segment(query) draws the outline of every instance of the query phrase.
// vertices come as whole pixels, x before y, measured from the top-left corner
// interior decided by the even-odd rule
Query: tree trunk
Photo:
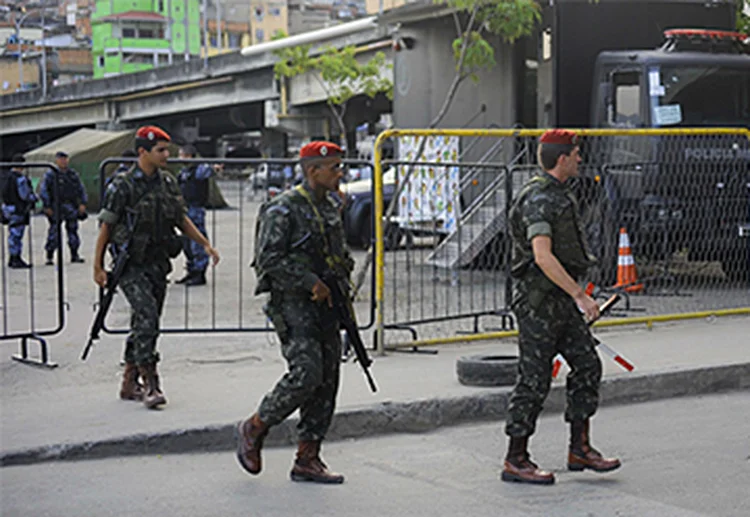
[[[472,11],[466,27],[462,34],[463,40],[458,62],[456,73],[440,110],[427,128],[434,129],[446,115],[461,83],[469,76],[462,71],[468,45],[468,36],[473,28],[478,8],[477,6]],[[355,277],[352,299],[356,298],[364,282],[367,271],[371,266],[375,247],[371,243],[367,251],[363,265]],[[398,199],[413,173],[415,166],[411,165],[408,170],[403,181],[398,183],[397,188],[391,201],[384,214],[383,219],[389,221],[398,205]],[[419,162],[427,142],[426,137],[421,140],[414,162]],[[374,206],[372,212],[374,218]]]

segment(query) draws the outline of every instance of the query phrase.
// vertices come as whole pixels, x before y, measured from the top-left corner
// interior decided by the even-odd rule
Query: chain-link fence
[[[750,308],[750,131],[743,129],[631,130],[580,130],[582,164],[570,184],[578,202],[578,216],[586,234],[589,248],[599,261],[580,282],[599,299],[615,291],[626,296],[613,315],[628,318],[666,319],[722,310]],[[507,213],[518,190],[541,170],[536,165],[537,140],[544,130],[389,130],[380,136],[375,150],[388,138],[397,139],[398,161],[381,161],[376,151],[375,175],[376,191],[376,316],[381,337],[378,348],[454,341],[492,337],[491,332],[512,330]],[[403,341],[402,331],[410,331],[412,341]],[[460,150],[470,146],[474,151],[468,156]]]
[[[2,202],[2,225],[0,229],[0,275],[1,283],[0,316],[2,320],[2,330],[0,340],[19,340],[19,353],[11,358],[17,361],[38,366],[57,367],[51,360],[46,338],[58,334],[65,327],[66,305],[64,287],[65,246],[62,240],[62,226],[66,228],[69,238],[72,226],[77,224],[79,216],[73,212],[73,219],[62,210],[60,186],[62,174],[54,164],[42,162],[30,162],[16,163],[0,163]],[[41,209],[41,201],[34,191],[27,172],[33,168],[51,172],[52,182],[50,193],[51,203],[46,214]],[[46,266],[37,258],[45,255],[40,242],[46,242],[46,246],[57,243],[56,263],[47,259]],[[29,352],[29,344],[32,340],[39,344],[39,354],[36,358]],[[37,253],[36,246],[41,247]]]

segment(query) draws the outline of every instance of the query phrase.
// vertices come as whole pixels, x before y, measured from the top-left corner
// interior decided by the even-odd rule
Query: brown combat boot
[[[139,366],[139,371],[141,375],[146,383],[145,390],[143,397],[143,404],[149,409],[157,409],[157,406],[166,404],[167,401],[160,387],[160,382],[155,362],[150,364]]]
[[[329,471],[327,465],[319,458],[320,446],[320,441],[299,441],[297,456],[293,468],[290,473],[290,478],[294,481],[304,481],[328,484],[340,484],[344,482],[344,476],[340,474]]]
[[[568,460],[568,469],[572,471],[581,471],[588,469],[598,472],[608,472],[617,469],[622,465],[618,458],[603,458],[600,452],[591,447],[589,440],[589,419],[571,422],[571,437]]]
[[[133,363],[126,363],[122,378],[122,382],[119,396],[123,400],[143,401],[144,393],[144,386],[139,383],[139,374],[138,367]]]
[[[236,429],[236,438],[238,443],[237,458],[239,463],[244,469],[251,474],[256,475],[260,473],[262,469],[261,451],[264,439],[268,433],[269,427],[261,421],[258,413],[254,413],[249,419],[239,422]]]
[[[510,443],[504,464],[504,468],[501,475],[502,480],[508,482],[517,482],[535,484],[553,484],[555,480],[554,474],[540,469],[535,463],[531,461],[527,449],[528,437],[510,437]]]

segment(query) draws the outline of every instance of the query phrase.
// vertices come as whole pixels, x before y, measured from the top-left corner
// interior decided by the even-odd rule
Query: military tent
[[[83,128],[78,130],[26,153],[24,158],[29,162],[47,162],[54,163],[55,155],[58,151],[64,151],[69,155],[70,167],[79,172],[89,197],[89,210],[98,210],[100,205],[100,163],[106,159],[120,157],[125,149],[133,149],[135,138],[135,130],[113,131],[106,131]],[[209,199],[209,208],[222,208],[228,206],[215,180],[212,177]],[[44,169],[31,169],[30,173],[35,183],[45,173]],[[118,163],[109,164],[105,171],[107,175],[112,174]],[[178,146],[174,145],[170,148],[170,156],[177,157]],[[172,172],[176,172],[180,166],[174,165],[169,167]]]

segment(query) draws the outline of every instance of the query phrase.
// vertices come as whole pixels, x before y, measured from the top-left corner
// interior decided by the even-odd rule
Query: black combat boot
[[[11,255],[8,263],[8,267],[12,269],[27,269],[33,267],[27,263],[22,259],[20,255]]]
[[[186,286],[200,286],[206,284],[205,271],[196,271],[191,274],[192,275],[185,283]]]
[[[190,271],[188,271],[183,277],[178,280],[175,281],[176,284],[184,284],[190,280],[192,278],[194,273]]]
[[[47,251],[46,254],[46,260],[45,265],[54,265],[54,251]]]
[[[75,250],[71,248],[71,263],[83,263],[85,262],[83,258],[78,254],[78,250],[76,248]]]

